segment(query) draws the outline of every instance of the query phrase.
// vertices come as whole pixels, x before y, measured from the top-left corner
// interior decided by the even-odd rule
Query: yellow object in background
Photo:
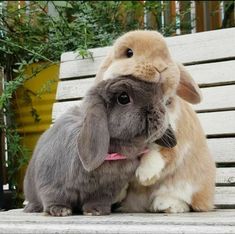
[[[38,74],[33,77],[25,82],[24,86],[18,89],[16,93],[15,104],[15,113],[18,130],[22,138],[22,144],[28,148],[32,153],[37,141],[40,136],[45,130],[49,128],[52,121],[52,107],[55,100],[57,84],[58,84],[59,65],[51,65],[47,67],[42,63],[37,64],[33,64],[28,67],[26,71],[26,76],[29,77],[37,70],[41,70]],[[20,186],[22,189],[22,183],[25,171],[24,167],[21,172],[19,178]]]
[[[16,110],[16,121],[18,126],[18,130],[21,135],[24,136],[23,142],[27,148],[33,149],[36,141],[41,134],[50,126],[52,119],[52,106],[55,101],[56,90],[57,86],[58,80],[59,65],[51,65],[38,73],[37,75],[25,82],[24,86],[17,91],[15,104]],[[26,76],[31,76],[32,72],[37,69],[41,69],[42,64],[34,64],[29,66],[26,72]],[[38,121],[36,121],[35,115],[38,114]],[[32,115],[34,109],[36,114]]]

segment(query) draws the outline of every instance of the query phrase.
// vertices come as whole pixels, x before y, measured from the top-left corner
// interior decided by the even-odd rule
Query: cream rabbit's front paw
[[[154,198],[151,206],[150,209],[151,212],[157,212],[174,213],[181,213],[188,212],[190,209],[188,205],[185,201],[166,195],[162,196],[157,196]]]
[[[162,155],[156,150],[153,149],[141,158],[140,166],[138,167],[136,171],[136,175],[137,179],[141,185],[145,186],[149,186],[153,184],[159,179],[161,172],[165,165],[165,163],[163,159],[162,160]]]

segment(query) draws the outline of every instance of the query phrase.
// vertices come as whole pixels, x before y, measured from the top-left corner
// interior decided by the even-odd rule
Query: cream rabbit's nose
[[[159,73],[157,68],[152,64],[148,63],[138,63],[134,68],[133,76],[134,76],[142,80],[152,82],[158,82],[160,78],[160,73]]]

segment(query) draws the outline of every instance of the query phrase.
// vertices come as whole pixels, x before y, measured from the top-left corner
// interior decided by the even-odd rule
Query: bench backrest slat
[[[203,96],[203,102],[197,105],[192,106],[195,110],[199,112],[223,110],[235,110],[235,84],[233,85],[229,85],[213,87],[213,88],[209,87],[201,88]],[[65,82],[60,82],[58,85],[58,90],[56,98],[59,101],[74,100],[78,100],[84,96],[86,92],[90,89],[94,82],[94,78],[85,78],[87,79],[73,80],[69,80]]]
[[[173,58],[185,64],[203,63],[207,62],[216,61],[221,61],[235,58],[235,31],[233,27],[228,29],[218,30],[200,33],[184,35],[175,37],[166,38],[167,43],[169,47]],[[61,58],[61,63],[60,78],[63,79],[77,77],[91,76],[95,74],[100,63],[108,52],[111,47],[104,47],[90,50],[93,54],[94,61],[90,59],[82,59],[77,53],[71,52],[64,53]]]

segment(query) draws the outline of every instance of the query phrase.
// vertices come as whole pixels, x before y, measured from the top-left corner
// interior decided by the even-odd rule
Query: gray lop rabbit
[[[27,170],[24,182],[24,189],[25,197],[28,203],[24,209],[25,212],[44,212],[53,216],[64,216],[71,215],[74,210],[80,210],[83,214],[98,215],[110,214],[112,205],[125,185],[133,178],[135,171],[139,164],[139,158],[146,148],[148,144],[159,139],[159,144],[167,143],[167,147],[173,146],[175,142],[174,138],[165,115],[165,108],[163,104],[160,84],[149,83],[131,78],[121,77],[114,80],[102,81],[88,92],[80,107],[73,107],[59,118],[50,129],[49,129],[40,137]],[[127,159],[110,161],[106,160],[108,153],[117,153],[124,155]]]

